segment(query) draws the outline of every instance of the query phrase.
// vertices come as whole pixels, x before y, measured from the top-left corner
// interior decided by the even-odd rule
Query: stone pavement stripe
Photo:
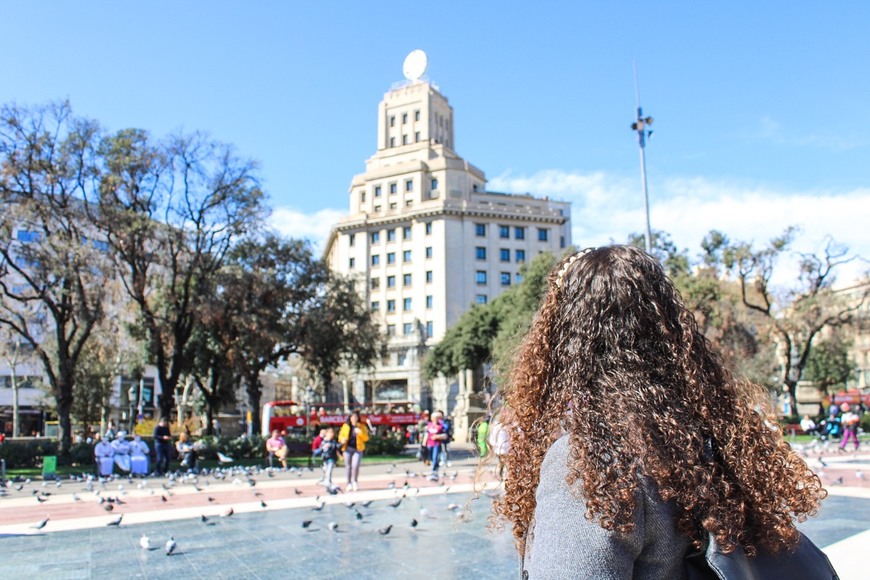
[[[866,580],[868,573],[866,558],[867,550],[870,545],[870,529],[862,533],[855,535],[824,548],[823,550],[831,561],[841,580]]]
[[[198,519],[203,515],[209,518],[218,518],[231,507],[236,514],[308,507],[314,507],[316,503],[313,497],[271,500],[266,508],[261,507],[259,500],[212,506],[203,506],[124,513],[121,526],[187,519]],[[341,495],[328,495],[320,497],[321,503],[328,504],[384,500],[394,500],[400,497],[417,497],[461,493],[469,493],[475,490],[475,484],[460,484],[446,487],[410,488],[420,493],[405,492],[402,488],[391,490],[370,490],[346,493]],[[109,514],[84,518],[73,518],[51,521],[41,530],[33,529],[33,522],[22,524],[0,525],[0,535],[37,535],[47,533],[88,529],[104,527],[119,516],[120,511]],[[479,491],[497,488],[495,484],[476,486]]]

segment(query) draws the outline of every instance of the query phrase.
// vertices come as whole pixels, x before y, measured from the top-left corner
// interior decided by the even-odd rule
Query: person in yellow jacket
[[[363,452],[365,448],[366,443],[369,439],[369,434],[365,424],[360,421],[360,416],[358,412],[354,411],[348,418],[347,422],[343,424],[339,432],[338,440],[341,446],[347,468],[347,489],[354,491],[358,490],[358,475]]]

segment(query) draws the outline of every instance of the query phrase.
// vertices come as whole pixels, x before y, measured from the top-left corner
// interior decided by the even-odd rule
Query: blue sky
[[[647,153],[653,228],[669,231],[677,243],[695,252],[704,233],[716,227],[736,238],[765,242],[791,223],[803,227],[802,248],[817,248],[827,233],[870,258],[870,133],[865,125],[870,96],[870,3],[864,2],[557,2],[295,2],[147,1],[0,1],[0,101],[34,104],[68,97],[77,113],[100,120],[110,130],[139,126],[161,136],[176,130],[204,130],[261,163],[261,174],[275,211],[271,220],[284,233],[320,240],[348,205],[347,188],[376,148],[376,106],[393,82],[402,80],[401,65],[406,54],[417,47],[429,53],[429,76],[455,107],[456,151],[488,174],[490,190],[535,193],[572,201],[575,244],[588,245],[622,240],[643,227],[638,151],[630,126],[634,116],[633,60],[638,64],[642,106],[656,121]]]

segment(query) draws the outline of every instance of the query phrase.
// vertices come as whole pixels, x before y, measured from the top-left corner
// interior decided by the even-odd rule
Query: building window
[[[403,301],[403,310],[406,311],[410,311],[412,308],[412,299],[410,298],[404,298]]]
[[[379,243],[380,237],[380,232],[372,232],[370,235],[371,243],[374,244]]]
[[[412,230],[410,226],[404,226],[402,232],[403,230],[403,240],[407,240],[411,239],[412,235]]]
[[[406,362],[407,357],[407,353],[405,352],[400,352],[398,353],[397,354],[397,360],[398,366],[404,366]]]
[[[411,262],[411,250],[407,250],[403,251],[403,262],[406,263]]]
[[[503,239],[509,239],[510,235],[510,226],[500,225],[499,228],[499,237]]]
[[[433,281],[433,273],[430,269],[430,271],[426,271],[425,276],[426,283],[432,283]]]
[[[544,242],[548,241],[548,234],[549,230],[545,228],[538,228],[538,240]]]
[[[487,283],[487,272],[485,271],[476,271],[476,284],[479,285],[486,285]]]
[[[408,135],[404,134],[406,135],[402,135],[402,141],[403,145],[407,145],[409,141],[408,140]]]
[[[397,192],[397,185],[395,182],[389,184],[390,194],[396,194]]]
[[[514,230],[514,238],[520,240],[525,239],[525,227],[515,227]]]
[[[501,272],[500,275],[500,282],[502,286],[510,286],[511,284],[511,276],[510,272]]]
[[[519,284],[523,282],[523,275],[520,273],[516,273],[515,278],[516,283]]]
[[[360,202],[363,203],[366,201],[366,195],[365,191],[361,191],[360,194]]]
[[[373,211],[376,213],[380,212],[382,208],[382,206],[380,205],[375,205]]]
[[[353,270],[355,267],[355,258],[351,257],[350,259],[349,257],[349,261],[348,265],[350,270]]]
[[[394,288],[396,284],[396,277],[392,275],[391,276],[387,276],[387,287],[390,288]]]
[[[524,263],[526,259],[526,254],[525,250],[521,249],[517,249],[516,251],[515,249],[515,261],[518,263]]]
[[[373,301],[371,304],[371,310],[374,311],[379,311],[380,309],[380,305],[379,301]]]
[[[434,325],[433,321],[427,321],[426,324],[426,336],[427,338],[431,338],[433,336],[434,332]]]
[[[436,178],[432,178],[431,181],[431,189],[433,190],[437,190],[438,188],[438,179]]]
[[[564,235],[561,235],[560,238],[560,249],[564,249],[566,246],[566,239]]]
[[[393,324],[388,324],[387,327],[387,336],[391,337],[396,335],[395,334],[395,325]]]
[[[425,235],[431,235],[432,233],[432,224],[431,222],[427,222],[425,225]]]
[[[407,124],[408,120],[408,116],[407,113],[403,113],[402,116],[402,124]]]
[[[376,197],[380,197],[382,194],[382,190],[381,186],[377,185],[379,186],[375,186],[374,191],[374,196]]]
[[[390,209],[396,209],[397,207],[397,203],[390,203],[389,206]]]
[[[387,254],[387,265],[391,265],[395,264],[396,260],[395,252],[390,252],[388,253]]]
[[[390,147],[395,147],[395,137],[390,137]]]
[[[351,233],[353,234],[349,234],[349,246],[353,247],[354,245],[355,247],[355,234]]]
[[[378,289],[380,286],[380,278],[378,277],[374,277],[376,278],[371,278],[370,285],[371,289],[374,290]]]
[[[433,256],[433,249],[430,245],[425,248],[425,258],[430,260]]]
[[[396,303],[395,299],[388,299],[387,302],[387,312],[395,312],[396,310]]]
[[[387,231],[387,242],[394,242],[396,239],[396,233],[394,229],[390,229],[388,230]]]
[[[475,223],[475,232],[476,236],[482,237],[486,236],[486,224]]]
[[[477,294],[475,300],[477,304],[483,305],[487,304],[487,295],[483,294]]]
[[[478,184],[473,184],[472,192],[478,192]]]
[[[406,180],[405,183],[405,192],[409,192],[413,191],[413,180]]]
[[[477,260],[486,260],[486,247],[481,247],[479,246],[475,248],[475,255]]]
[[[500,261],[503,262],[510,262],[510,250],[508,249],[503,248],[499,250],[500,257]]]
[[[412,280],[412,274],[408,273],[403,275],[403,285],[406,287],[411,286]]]
[[[403,332],[405,336],[409,336],[413,334],[413,323],[404,323],[403,326]]]
[[[420,142],[421,137],[421,133],[418,131],[416,131],[415,134],[415,142]]]
[[[408,198],[405,202],[405,206],[407,207],[411,207],[413,204],[413,200],[409,199]]]
[[[420,112],[419,110],[415,110],[414,113],[414,120],[416,121],[420,121]]]
[[[395,126],[395,116],[390,116],[389,121],[390,128]]]
[[[380,255],[378,254],[373,254],[371,257],[371,266],[375,267],[380,265]]]
[[[433,296],[428,294],[425,298],[425,302],[427,310],[428,309],[432,309],[433,307]]]

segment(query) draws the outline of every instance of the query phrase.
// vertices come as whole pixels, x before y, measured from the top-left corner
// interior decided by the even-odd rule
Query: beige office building
[[[428,382],[422,375],[423,356],[473,303],[486,303],[521,280],[520,267],[541,251],[559,252],[570,244],[570,203],[543,198],[486,191],[485,173],[456,154],[453,109],[435,85],[420,79],[408,81],[387,92],[378,108],[377,152],[366,161],[366,171],[353,177],[350,187],[350,214],[333,227],[324,252],[332,269],[359,278],[358,287],[389,337],[389,356],[371,372],[347,385],[352,397],[363,404],[408,401],[456,415],[457,429],[462,428],[470,406],[469,396],[475,388],[468,374]]]

